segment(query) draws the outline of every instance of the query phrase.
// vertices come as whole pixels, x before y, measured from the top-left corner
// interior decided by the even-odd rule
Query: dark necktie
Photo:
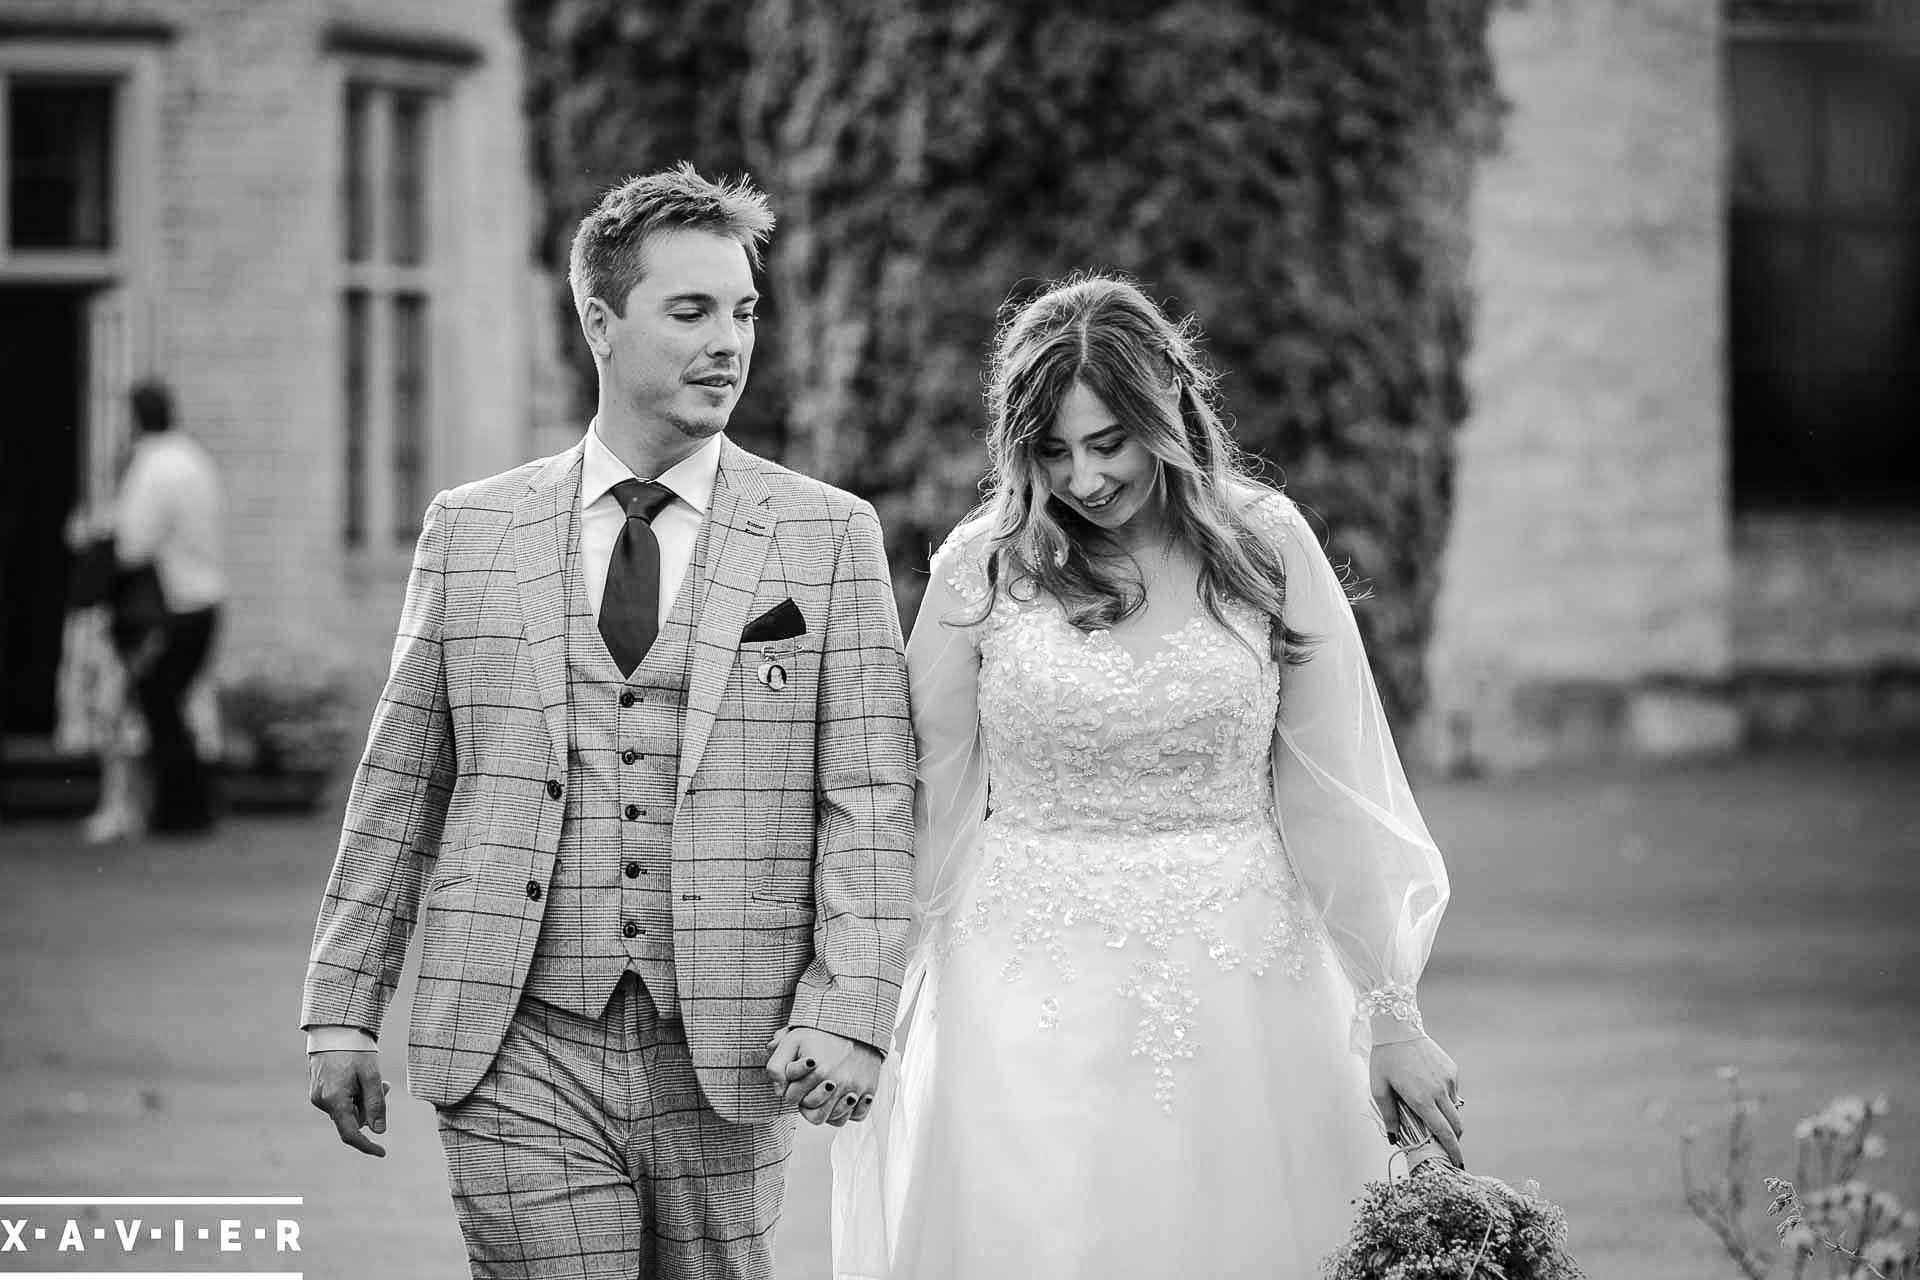
[[[659,621],[660,549],[650,522],[675,496],[672,490],[658,483],[627,479],[614,486],[613,493],[626,512],[626,522],[613,547],[604,588],[598,625],[607,647],[624,678],[640,664],[658,635]]]

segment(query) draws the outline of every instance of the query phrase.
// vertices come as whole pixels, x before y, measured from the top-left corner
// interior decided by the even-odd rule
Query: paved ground
[[[1533,1175],[1571,1212],[1578,1254],[1596,1279],[1687,1280],[1733,1274],[1677,1199],[1676,1132],[1682,1123],[1719,1121],[1716,1066],[1737,1062],[1763,1096],[1758,1169],[1787,1171],[1790,1123],[1837,1092],[1892,1094],[1891,1155],[1872,1176],[1910,1202],[1920,1197],[1920,928],[1920,758],[1769,757],[1724,764],[1557,774],[1423,789],[1429,821],[1450,855],[1456,897],[1423,993],[1430,1022],[1462,1065],[1474,1167],[1514,1179]],[[88,850],[57,825],[0,828],[0,1195],[302,1195],[300,1267],[311,1280],[465,1275],[428,1107],[400,1099],[384,1163],[345,1150],[306,1103],[303,1055],[294,1023],[304,952],[333,843],[328,821],[244,819],[209,841]],[[795,1164],[781,1245],[784,1277],[825,1275],[824,1135],[806,1130]],[[148,1251],[127,1262],[112,1245],[111,1216],[143,1213],[169,1224],[182,1209],[106,1210],[108,1242],[50,1258],[36,1245],[31,1266],[66,1271],[184,1268],[187,1259]],[[287,1269],[252,1245],[214,1265]],[[29,1267],[0,1252],[0,1274]]]

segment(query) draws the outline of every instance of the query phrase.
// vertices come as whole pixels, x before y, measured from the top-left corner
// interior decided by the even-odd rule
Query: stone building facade
[[[1509,108],[1502,151],[1484,163],[1473,216],[1479,327],[1470,373],[1475,408],[1460,441],[1456,507],[1430,664],[1434,694],[1421,745],[1443,768],[1498,768],[1609,754],[1679,754],[1776,739],[1863,739],[1911,732],[1920,722],[1920,398],[1913,370],[1920,332],[1920,5],[1907,0],[1719,4],[1698,0],[1543,0],[1496,10],[1494,53]]]
[[[1920,724],[1920,470],[1909,420],[1920,339],[1920,96],[1847,87],[1920,66],[1920,0],[1539,0],[1495,9],[1494,52],[1509,108],[1502,150],[1484,163],[1473,216],[1479,327],[1470,372],[1475,411],[1461,438],[1456,513],[1430,662],[1434,700],[1417,748],[1440,768],[1506,768],[1595,755],[1684,753],[1773,738],[1872,737]],[[10,0],[0,11],[0,109],[7,219],[0,243],[0,370],[11,396],[0,446],[0,607],[7,739],[48,733],[65,571],[59,530],[73,508],[109,494],[132,381],[157,375],[174,387],[183,426],[211,446],[227,474],[231,602],[218,662],[221,675],[331,662],[376,678],[390,640],[419,511],[436,489],[562,445],[578,430],[557,387],[548,282],[533,269],[520,54],[504,3],[466,0]]]
[[[224,472],[230,601],[217,657],[221,675],[319,664],[365,673],[383,664],[421,511],[438,487],[510,465],[530,453],[535,352],[549,311],[530,265],[530,212],[518,47],[504,4],[443,0],[11,0],[0,11],[0,115],[5,115],[7,222],[0,243],[0,354],[11,400],[4,449],[5,730],[10,740],[48,732],[64,580],[59,531],[70,510],[109,495],[126,432],[125,389],[146,376],[171,385],[180,426],[209,446]]]

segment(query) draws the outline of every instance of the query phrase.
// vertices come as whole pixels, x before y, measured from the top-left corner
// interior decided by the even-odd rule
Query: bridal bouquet
[[[1403,1178],[1368,1183],[1357,1204],[1357,1216],[1347,1243],[1324,1262],[1325,1280],[1583,1280],[1584,1274],[1566,1252],[1567,1227],[1563,1210],[1540,1195],[1537,1184],[1529,1180],[1519,1190],[1495,1178],[1469,1174],[1437,1154],[1417,1164]]]

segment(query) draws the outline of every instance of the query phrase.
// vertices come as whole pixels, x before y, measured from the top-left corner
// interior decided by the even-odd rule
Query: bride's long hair
[[[1109,567],[1124,555],[1116,540],[1054,497],[1038,449],[1076,383],[1094,395],[1156,460],[1156,493],[1174,538],[1198,553],[1202,606],[1225,627],[1224,599],[1235,597],[1271,617],[1274,655],[1288,662],[1304,661],[1312,639],[1285,626],[1285,569],[1276,543],[1248,520],[1256,499],[1276,491],[1255,477],[1216,409],[1216,376],[1197,353],[1197,327],[1191,319],[1175,325],[1132,281],[1111,274],[1079,273],[1049,287],[1017,310],[1004,308],[988,371],[989,448],[987,572],[990,598],[1002,588],[1021,599],[1043,592],[1059,602],[1072,624],[1086,631],[1110,627],[1145,605],[1143,588]]]

